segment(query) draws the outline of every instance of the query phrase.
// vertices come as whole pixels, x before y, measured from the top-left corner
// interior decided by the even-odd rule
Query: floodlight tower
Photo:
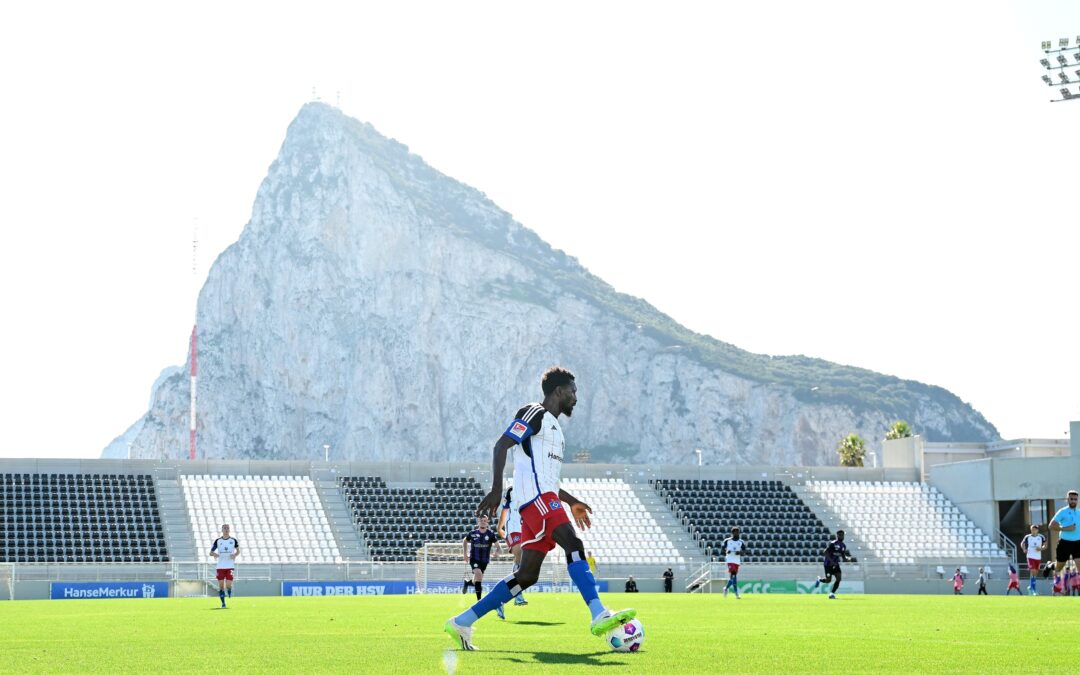
[[[1080,34],[1075,39],[1075,46],[1069,47],[1070,38],[1059,38],[1057,49],[1052,49],[1052,41],[1043,41],[1042,46],[1045,56],[1039,61],[1047,72],[1042,75],[1043,82],[1051,87],[1060,87],[1061,99],[1051,99],[1051,103],[1073,100],[1080,100],[1080,87],[1075,94],[1070,90],[1070,86],[1075,84],[1080,85]],[[1073,68],[1074,79],[1065,71]]]

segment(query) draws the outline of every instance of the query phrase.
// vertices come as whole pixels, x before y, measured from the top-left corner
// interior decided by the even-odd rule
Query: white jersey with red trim
[[[514,480],[513,501],[518,511],[534,502],[538,496],[546,492],[558,494],[565,447],[565,438],[557,418],[546,411],[541,404],[532,404],[521,407],[504,435],[517,442],[514,451]]]
[[[1034,560],[1041,560],[1042,553],[1041,549],[1046,539],[1040,534],[1036,535],[1028,533],[1024,538],[1021,543],[1022,548],[1026,551],[1026,558]]]

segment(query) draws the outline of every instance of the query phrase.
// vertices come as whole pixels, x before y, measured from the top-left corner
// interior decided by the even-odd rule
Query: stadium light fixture
[[[1053,41],[1041,41],[1041,48],[1047,55],[1038,61],[1045,70],[1058,72],[1056,80],[1052,77],[1052,73],[1043,73],[1040,78],[1047,86],[1058,87],[1062,98],[1051,99],[1051,102],[1060,102],[1070,100],[1080,100],[1080,93],[1074,94],[1068,86],[1080,80],[1080,70],[1073,70],[1078,80],[1074,81],[1064,70],[1070,66],[1069,52],[1071,53],[1076,64],[1080,64],[1080,36],[1078,36],[1074,46],[1070,46],[1071,38],[1058,38],[1058,49],[1053,49]],[[1049,58],[1050,54],[1054,55],[1053,63]]]

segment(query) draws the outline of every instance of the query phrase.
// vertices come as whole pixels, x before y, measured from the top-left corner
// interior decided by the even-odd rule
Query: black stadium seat
[[[671,506],[673,512],[715,560],[723,560],[718,548],[733,526],[739,526],[748,549],[746,560],[785,563],[816,562],[828,536],[828,530],[806,505],[781,481],[658,479],[652,482],[653,487]]]
[[[4,474],[0,482],[0,504],[3,508],[0,520],[0,562],[138,562],[146,557],[142,552],[148,541],[156,541],[161,551],[157,558],[165,561],[164,538],[151,477],[147,475],[21,474]],[[135,489],[136,483],[146,488]]]

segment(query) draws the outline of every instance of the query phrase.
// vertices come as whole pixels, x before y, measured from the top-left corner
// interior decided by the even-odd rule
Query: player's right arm
[[[469,561],[469,538],[467,534],[463,541],[463,557],[466,563],[470,562]]]
[[[220,538],[214,540],[214,542],[210,551],[210,555],[216,559],[219,557],[219,554],[216,552]]]
[[[482,500],[477,510],[478,514],[487,513],[493,515],[501,503],[502,491],[502,479],[508,450],[514,446],[523,443],[530,437],[540,431],[544,412],[541,406],[535,404],[522,407],[517,412],[514,419],[497,441],[493,449],[492,482],[492,489]]]
[[[492,469],[493,473],[491,490],[482,500],[477,510],[477,515],[494,513],[500,504],[503,491],[502,479],[508,450],[516,444],[515,440],[503,434],[494,445]]]

